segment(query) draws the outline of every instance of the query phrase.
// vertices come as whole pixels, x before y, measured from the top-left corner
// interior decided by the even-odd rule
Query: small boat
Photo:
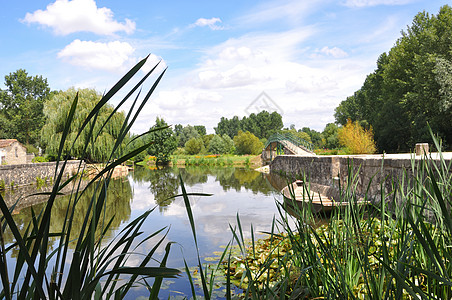
[[[310,205],[312,213],[316,213],[322,212],[326,213],[330,212],[335,208],[344,207],[348,205],[348,202],[340,202],[328,197],[312,191],[308,191],[307,187],[302,180],[297,180],[280,190],[284,197],[284,202],[288,205],[293,209],[295,205],[300,209],[304,208],[308,205]],[[359,201],[360,205],[363,201]]]

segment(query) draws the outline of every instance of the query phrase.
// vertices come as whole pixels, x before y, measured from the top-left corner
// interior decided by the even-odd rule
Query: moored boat
[[[309,205],[313,213],[323,212],[327,213],[332,211],[333,209],[349,205],[349,202],[340,202],[319,193],[309,190],[302,180],[296,180],[296,181],[283,188],[281,192],[284,197],[284,202],[293,208],[296,206],[300,209]],[[364,204],[364,201],[359,201],[358,204]]]

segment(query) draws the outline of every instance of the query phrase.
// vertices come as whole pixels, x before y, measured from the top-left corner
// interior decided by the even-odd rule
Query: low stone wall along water
[[[46,163],[18,164],[19,165],[6,165],[0,166],[0,183],[7,189],[12,187],[36,184],[38,180],[45,180],[43,179],[52,180],[55,174],[56,162],[48,162]],[[76,173],[80,165],[80,161],[78,160],[67,161],[64,172],[64,180]],[[60,162],[58,168],[58,173],[61,169],[63,162]],[[84,163],[82,162],[82,168]]]

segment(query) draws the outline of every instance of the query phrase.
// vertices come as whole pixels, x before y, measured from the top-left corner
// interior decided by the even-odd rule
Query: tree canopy
[[[148,149],[148,154],[156,157],[156,163],[163,164],[167,164],[170,160],[170,155],[176,150],[177,146],[177,139],[171,127],[167,127],[168,125],[164,119],[157,117],[154,125],[150,129],[164,128],[165,129],[156,130],[151,132],[145,136],[145,141],[149,142],[153,140],[153,142]]]
[[[238,116],[235,116],[230,120],[224,117],[221,118],[220,121],[215,129],[216,134],[220,135],[227,134],[231,139],[238,134],[239,130],[245,131],[249,131],[260,139],[264,138],[268,138],[273,133],[277,132],[283,128],[282,116],[278,112],[274,112],[270,113],[266,111],[262,111],[257,114],[251,113],[248,117],[244,117],[240,120]]]
[[[122,126],[125,120],[125,115],[121,112],[115,112],[103,128],[103,126],[114,110],[113,106],[107,105],[101,108],[97,116],[97,120],[94,124],[93,133],[94,138],[90,138],[91,123],[85,127],[80,136],[75,143],[71,152],[68,152],[76,137],[80,128],[88,115],[102,97],[99,93],[92,89],[77,89],[71,88],[66,91],[61,91],[53,95],[49,100],[45,102],[43,111],[46,118],[46,122],[41,131],[41,140],[45,148],[46,153],[51,156],[56,157],[67,117],[73,102],[78,93],[78,103],[66,142],[65,147],[65,154],[81,159],[85,159],[90,162],[103,162],[109,159],[108,154],[111,153],[120,132]],[[84,150],[87,143],[88,146],[84,154]]]
[[[446,5],[441,7],[437,15],[431,15],[425,11],[417,14],[412,23],[402,34],[392,49],[387,53],[382,53],[377,62],[377,69],[367,77],[361,89],[345,100],[336,109],[335,114],[336,122],[345,125],[348,119],[372,126],[378,151],[406,151],[413,148],[415,143],[432,141],[426,123],[438,134],[449,149],[452,145],[452,66],[452,8]]]
[[[50,97],[51,92],[46,79],[41,76],[29,76],[25,70],[20,69],[15,72],[11,73],[5,77],[5,82],[6,90],[0,90],[0,138],[13,138],[23,143],[38,146],[40,139],[40,131],[44,124],[44,117],[43,108],[44,102]]]

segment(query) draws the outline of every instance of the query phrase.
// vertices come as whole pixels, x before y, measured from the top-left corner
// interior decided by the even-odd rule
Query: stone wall
[[[34,205],[48,201],[49,197],[48,195],[34,195],[37,193],[51,192],[53,188],[53,184],[49,182],[38,187],[36,184],[17,187],[8,190],[2,194],[3,199],[8,207],[10,207],[14,204],[15,205],[13,213],[17,213],[22,209]],[[76,180],[62,188],[58,193],[65,195],[77,190],[78,189],[83,190],[86,186],[88,184],[88,180]],[[56,197],[62,196],[61,194]]]
[[[6,188],[10,188],[12,186],[23,186],[37,183],[37,178],[49,180],[54,177],[56,164],[55,162],[48,162],[46,163],[36,163],[28,164],[10,165],[6,165],[0,166],[0,181],[2,185],[4,184]],[[77,159],[72,161],[68,161],[65,167],[64,174],[64,179],[68,178],[72,175],[76,173],[80,163]],[[63,162],[59,162],[58,171],[61,170],[61,166],[63,165]]]
[[[386,195],[392,191],[393,182],[401,180],[407,173],[409,177],[413,172],[412,162],[417,167],[422,160],[418,156],[414,161],[408,155],[397,157],[384,157],[380,155],[346,156],[298,156],[282,155],[276,157],[270,165],[270,172],[281,172],[292,177],[291,179],[300,179],[303,173],[307,177],[310,182],[334,188],[338,188],[340,182],[342,186],[346,186],[350,174],[355,176],[356,191],[358,195],[363,196],[367,193],[370,199],[380,201],[381,187],[383,187]],[[439,164],[439,160],[432,161]],[[445,162],[449,163],[450,159]]]

